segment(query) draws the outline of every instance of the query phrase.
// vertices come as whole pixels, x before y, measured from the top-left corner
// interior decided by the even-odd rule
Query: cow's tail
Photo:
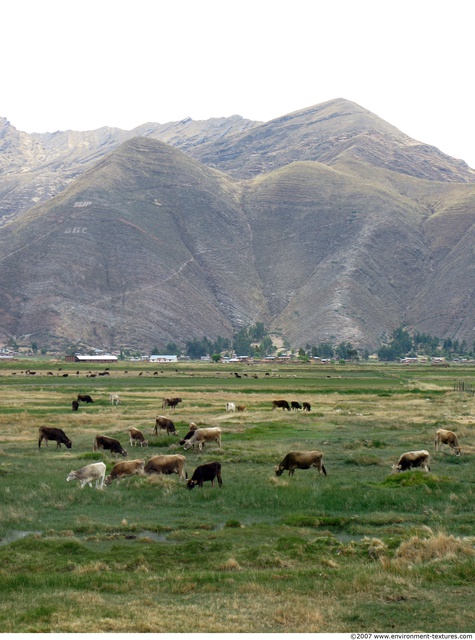
[[[325,476],[327,475],[327,472],[324,464],[322,462],[322,470]]]

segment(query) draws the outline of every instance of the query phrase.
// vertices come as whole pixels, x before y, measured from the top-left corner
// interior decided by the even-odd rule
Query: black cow
[[[92,396],[88,395],[78,394],[77,398],[78,402],[92,403],[95,401],[90,397]]]
[[[302,409],[302,407],[299,402],[295,401],[291,401],[291,409],[294,410],[298,410]]]
[[[96,436],[93,450],[98,451],[99,449],[108,450],[113,454],[119,454],[125,457],[128,455],[127,451],[125,450],[117,439],[111,438],[106,436],[102,436],[98,435],[100,436]]]
[[[211,481],[213,487],[214,485],[214,480],[217,479],[220,489],[222,485],[221,470],[221,464],[218,462],[211,462],[198,466],[195,470],[191,479],[187,481],[187,487],[190,491],[192,489],[197,485],[203,488],[203,483],[206,481]]]
[[[72,403],[72,411],[78,411],[79,406],[79,402],[77,400],[73,400]]]
[[[309,412],[311,411],[311,407],[310,403],[306,402],[304,402],[302,403],[303,407],[303,411],[307,411]]]
[[[51,427],[46,427],[44,426],[39,428],[39,436],[38,447],[41,448],[41,444],[44,439],[47,446],[49,440],[57,442],[57,448],[61,448],[61,444],[64,444],[70,450],[72,446],[71,442],[62,429]]]
[[[277,408],[282,408],[282,410],[286,410],[290,411],[291,410],[289,404],[286,400],[275,400],[271,402],[273,406],[272,410],[274,410]]]

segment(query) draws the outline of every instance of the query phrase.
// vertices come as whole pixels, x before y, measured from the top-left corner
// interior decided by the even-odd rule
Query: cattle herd
[[[153,474],[177,474],[181,479],[186,480],[188,490],[197,485],[202,488],[204,482],[209,481],[213,486],[215,479],[222,487],[221,466],[220,462],[211,462],[197,466],[190,480],[185,470],[186,456],[178,454],[152,456],[147,462],[143,459],[117,462],[106,477],[106,466],[104,462],[93,463],[69,473],[67,481],[78,480],[82,489],[88,483],[92,488],[92,482],[100,489],[126,476]],[[327,475],[322,452],[315,450],[310,451],[292,451],[286,454],[281,463],[274,468],[276,476],[281,476],[284,471],[288,471],[289,476],[293,476],[296,469],[317,468],[320,475]],[[199,428],[192,422],[187,433],[178,443],[185,450],[196,447],[200,452],[207,443],[216,443],[220,449],[222,432],[220,427]],[[403,453],[392,469],[395,473],[417,468],[430,472],[430,453],[424,449]],[[41,448],[42,442],[54,441],[59,449],[63,444],[70,450],[73,444],[62,429],[43,426],[39,428],[38,448]],[[128,453],[117,439],[103,435],[96,435],[92,451],[109,451],[111,455],[127,457]],[[444,429],[438,429],[435,435],[434,446],[437,452],[441,445],[448,445],[459,457],[461,450],[457,436],[454,432]],[[172,420],[160,414],[156,418],[152,434],[159,435],[162,429],[168,435],[179,436]],[[301,403],[275,399],[272,403],[272,410],[280,408],[284,411],[298,410],[311,411],[311,405],[306,402]],[[148,447],[148,441],[139,429],[132,427],[128,429],[130,446]],[[72,404],[73,411],[77,411],[80,402],[93,403],[91,396],[79,394]],[[165,398],[161,408],[168,408],[174,411],[182,398]],[[237,406],[232,402],[226,402],[226,411],[245,411],[246,407],[242,405]],[[118,394],[110,393],[110,405],[120,405],[120,399]]]

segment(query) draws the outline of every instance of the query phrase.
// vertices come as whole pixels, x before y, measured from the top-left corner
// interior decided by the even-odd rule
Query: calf
[[[93,463],[82,468],[76,471],[71,471],[67,477],[67,481],[76,480],[80,481],[81,489],[87,484],[92,488],[92,481],[95,480],[96,488],[103,488],[106,469],[106,465],[102,462]]]
[[[128,429],[129,435],[130,446],[134,446],[138,444],[143,447],[148,447],[148,440],[145,439],[141,431],[133,427]]]
[[[399,459],[397,464],[392,467],[394,473],[408,470],[414,468],[421,468],[428,473],[430,470],[429,461],[430,463],[430,456],[428,450],[422,450],[418,451],[413,451],[402,454]]]
[[[273,401],[272,402],[272,406],[273,404],[272,410],[274,410],[278,408],[282,408],[280,409],[285,410],[291,411],[289,404],[286,400],[275,400]]]
[[[217,479],[219,487],[222,488],[221,468],[221,464],[218,462],[211,462],[198,466],[195,470],[191,479],[187,483],[187,487],[190,491],[195,486],[203,487],[203,483],[206,481],[211,481],[213,487],[214,485],[214,480]]]
[[[77,399],[78,402],[93,403],[94,401],[91,397],[90,395],[78,394]]]
[[[197,444],[200,452],[205,442],[211,442],[216,441],[219,447],[221,448],[221,427],[211,427],[209,428],[200,428],[195,430],[193,434],[189,439],[184,442],[183,448],[186,450]]]
[[[291,404],[291,409],[294,410],[298,410],[302,409],[302,407],[299,402],[295,401],[292,401]]]
[[[226,405],[226,411],[229,412],[235,412],[236,410],[236,406],[234,402],[227,402]]]
[[[119,480],[125,476],[139,475],[143,475],[144,471],[145,461],[146,460],[140,459],[139,460],[127,461],[119,462],[115,464],[111,472],[105,479],[105,485],[108,486],[115,479]]]
[[[98,451],[99,449],[106,450],[110,451],[113,455],[119,454],[125,457],[128,455],[127,451],[123,449],[123,448],[118,440],[110,437],[98,435],[95,439],[93,451]]]
[[[323,455],[320,451],[314,450],[315,451],[304,452],[294,451],[287,454],[279,465],[275,467],[276,476],[281,476],[284,470],[288,470],[289,475],[294,475],[295,469],[308,469],[315,466],[318,470],[320,475],[327,475],[325,467],[323,463]]]
[[[186,457],[180,454],[174,454],[172,455],[157,455],[149,459],[144,468],[145,473],[149,474],[153,473],[162,474],[178,474],[181,479],[186,479],[184,468],[186,460]]]
[[[112,405],[119,405],[120,403],[120,398],[119,394],[115,393],[110,393],[109,398],[111,406]]]
[[[157,435],[163,428],[167,433],[167,435],[173,434],[174,435],[179,435],[172,420],[169,419],[164,416],[159,415],[156,419],[154,428],[152,432]]]
[[[170,407],[170,409],[175,410],[176,406],[183,400],[180,398],[165,398],[162,403],[162,409],[167,408],[165,407]]]
[[[77,400],[73,400],[72,403],[72,411],[78,411],[79,406],[79,402]]]
[[[456,455],[461,455],[461,449],[459,445],[457,435],[453,431],[442,429],[438,429],[436,433],[435,440],[435,450],[438,451],[440,444],[445,444],[455,451]]]
[[[57,441],[57,448],[61,448],[61,444],[64,444],[70,450],[72,446],[71,442],[62,429],[51,427],[46,427],[44,426],[39,428],[39,433],[38,448],[41,448],[41,444],[44,439],[48,447],[48,441]]]
[[[238,412],[242,412],[246,411],[246,406],[244,405],[238,405],[237,404],[236,409]]]
[[[308,402],[304,402],[302,403],[303,411],[307,411],[310,412],[311,410],[311,406]]]

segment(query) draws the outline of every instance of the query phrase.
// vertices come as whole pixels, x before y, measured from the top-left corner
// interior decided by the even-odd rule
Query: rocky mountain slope
[[[268,328],[282,332],[296,348],[309,343],[350,341],[358,347],[377,348],[383,335],[404,322],[422,332],[474,342],[474,272],[475,172],[464,163],[412,139],[353,102],[335,100],[262,124],[236,117],[196,123],[147,124],[131,132],[108,129],[86,133],[22,134],[0,119],[0,198],[4,223],[0,237],[0,342],[24,335],[42,345],[81,341],[98,347],[129,346],[145,348],[194,338],[227,336],[243,325],[263,321]]]

